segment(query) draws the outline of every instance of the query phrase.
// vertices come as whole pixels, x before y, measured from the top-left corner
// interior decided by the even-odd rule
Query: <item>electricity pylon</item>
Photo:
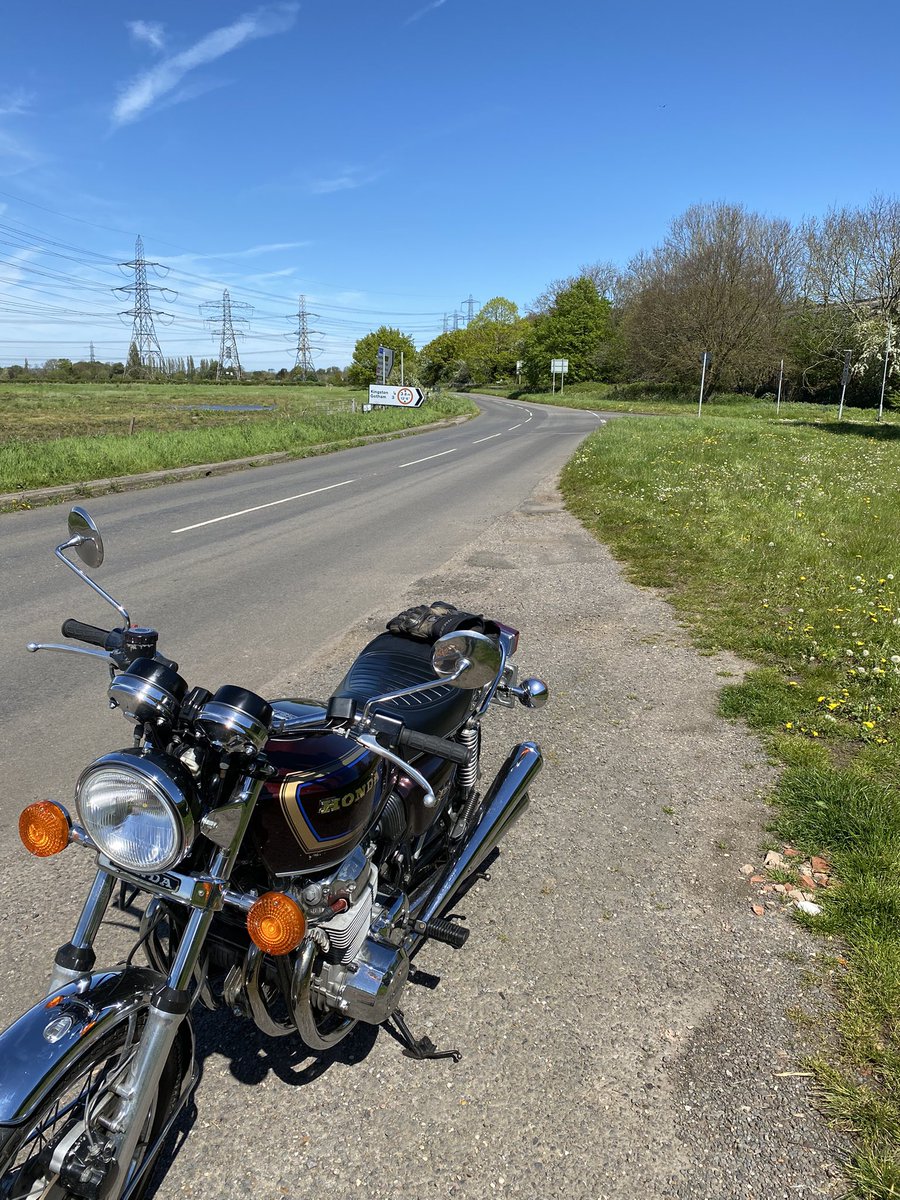
[[[216,374],[216,382],[226,379],[241,379],[242,371],[237,346],[237,336],[244,336],[243,330],[235,331],[234,324],[249,324],[249,317],[253,312],[252,306],[244,303],[231,301],[228,289],[224,289],[221,302],[205,302],[199,306],[201,314],[210,326],[214,337],[219,340],[219,351]],[[248,316],[241,316],[240,312],[246,312]],[[239,314],[235,317],[234,310],[239,310]]]
[[[166,288],[148,283],[147,274],[148,267],[159,275],[164,270],[159,263],[145,261],[142,238],[138,235],[135,245],[135,258],[131,261],[118,264],[121,270],[134,271],[134,283],[113,288],[114,294],[133,295],[134,299],[132,307],[119,313],[120,318],[132,317],[132,334],[130,346],[135,348],[140,369],[150,376],[165,374],[165,363],[154,326],[154,317],[174,319],[169,313],[152,308],[151,292],[159,293],[167,303],[172,303],[177,294]],[[131,351],[129,351],[129,365],[126,369],[126,374],[134,370]],[[172,295],[170,300],[166,294]]]
[[[467,310],[466,325],[470,324],[473,318],[475,305],[479,302],[474,300],[470,292],[468,299],[460,302],[461,307],[465,306]]]
[[[311,346],[310,335],[319,332],[308,328],[308,317],[318,315],[306,311],[305,295],[300,295],[296,317],[297,323],[295,334],[297,342],[294,371],[299,371],[301,380],[305,381],[310,376],[315,376],[315,368],[313,360],[313,350],[320,348]]]

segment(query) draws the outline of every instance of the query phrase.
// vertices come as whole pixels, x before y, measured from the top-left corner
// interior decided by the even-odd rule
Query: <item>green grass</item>
[[[819,853],[831,860],[839,884],[819,893],[824,912],[803,922],[846,945],[846,964],[838,973],[841,1013],[833,1044],[817,1065],[824,1109],[858,1136],[848,1175],[854,1196],[872,1198],[900,1195],[900,844],[900,506],[896,505],[900,431],[895,424],[763,420],[737,411],[732,415],[613,422],[582,445],[563,473],[563,488],[569,506],[626,564],[635,581],[664,587],[703,650],[727,648],[758,664],[741,683],[724,687],[722,709],[759,729],[785,767],[775,798],[774,832],[806,854]]]
[[[598,411],[697,416],[698,411],[699,381],[697,389],[692,391],[668,385],[580,383],[566,387],[564,393],[510,391],[506,389],[485,389],[493,393],[505,395],[527,403],[569,407]],[[775,396],[757,398],[731,393],[720,393],[708,398],[703,405],[703,417],[721,415],[771,419],[775,416]],[[779,420],[829,420],[836,416],[837,406],[783,402],[779,407]],[[848,405],[844,410],[845,420],[875,422],[876,410],[856,408]],[[886,423],[900,423],[900,414],[886,409],[885,418]]]
[[[370,413],[350,412],[350,400],[364,397],[347,389],[282,387],[181,387],[156,383],[123,387],[112,385],[26,385],[0,388],[0,448],[0,493],[247,457],[282,451],[301,456],[324,444],[350,444],[367,435],[394,432],[447,417],[476,412],[474,404],[464,398],[446,394],[429,399],[419,410],[378,409]],[[256,413],[210,412],[191,407],[199,404],[267,404],[275,409]],[[136,415],[134,434],[127,433],[132,415]]]

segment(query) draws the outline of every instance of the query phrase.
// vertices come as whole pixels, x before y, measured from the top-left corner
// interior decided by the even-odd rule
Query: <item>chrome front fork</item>
[[[144,1027],[127,1071],[112,1090],[120,1100],[108,1123],[117,1141],[115,1177],[107,1180],[104,1196],[114,1197],[122,1194],[144,1124],[180,1026],[190,1009],[192,1000],[190,986],[215,909],[193,908],[165,984],[153,997]],[[95,961],[93,944],[111,898],[116,876],[102,869],[97,874],[70,943],[59,951],[51,978],[51,992],[89,972]],[[238,797],[229,808],[242,808],[241,816],[230,844],[215,853],[209,875],[223,883],[229,879],[262,786],[262,779],[248,776],[243,779]]]

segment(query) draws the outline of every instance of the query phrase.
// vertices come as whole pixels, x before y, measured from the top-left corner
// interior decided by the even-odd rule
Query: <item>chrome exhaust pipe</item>
[[[483,815],[467,840],[456,852],[442,870],[436,881],[430,884],[421,895],[414,895],[410,902],[410,916],[417,922],[427,923],[441,915],[461,886],[473,875],[498,844],[504,834],[525,810],[529,802],[528,790],[543,766],[541,749],[534,742],[524,742],[515,746],[495,778],[486,797]],[[412,954],[424,940],[424,933],[414,933],[406,941],[407,948]]]

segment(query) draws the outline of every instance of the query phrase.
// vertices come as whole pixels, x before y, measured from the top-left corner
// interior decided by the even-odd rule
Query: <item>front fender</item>
[[[153,995],[167,981],[160,973],[144,967],[119,966],[88,974],[54,992],[20,1017],[0,1035],[0,1126],[17,1126],[26,1120],[87,1047],[106,1035],[118,1024],[149,1006]],[[192,1040],[190,1020],[183,1021],[186,1036]],[[193,1055],[186,1056],[185,1072],[190,1073]]]

